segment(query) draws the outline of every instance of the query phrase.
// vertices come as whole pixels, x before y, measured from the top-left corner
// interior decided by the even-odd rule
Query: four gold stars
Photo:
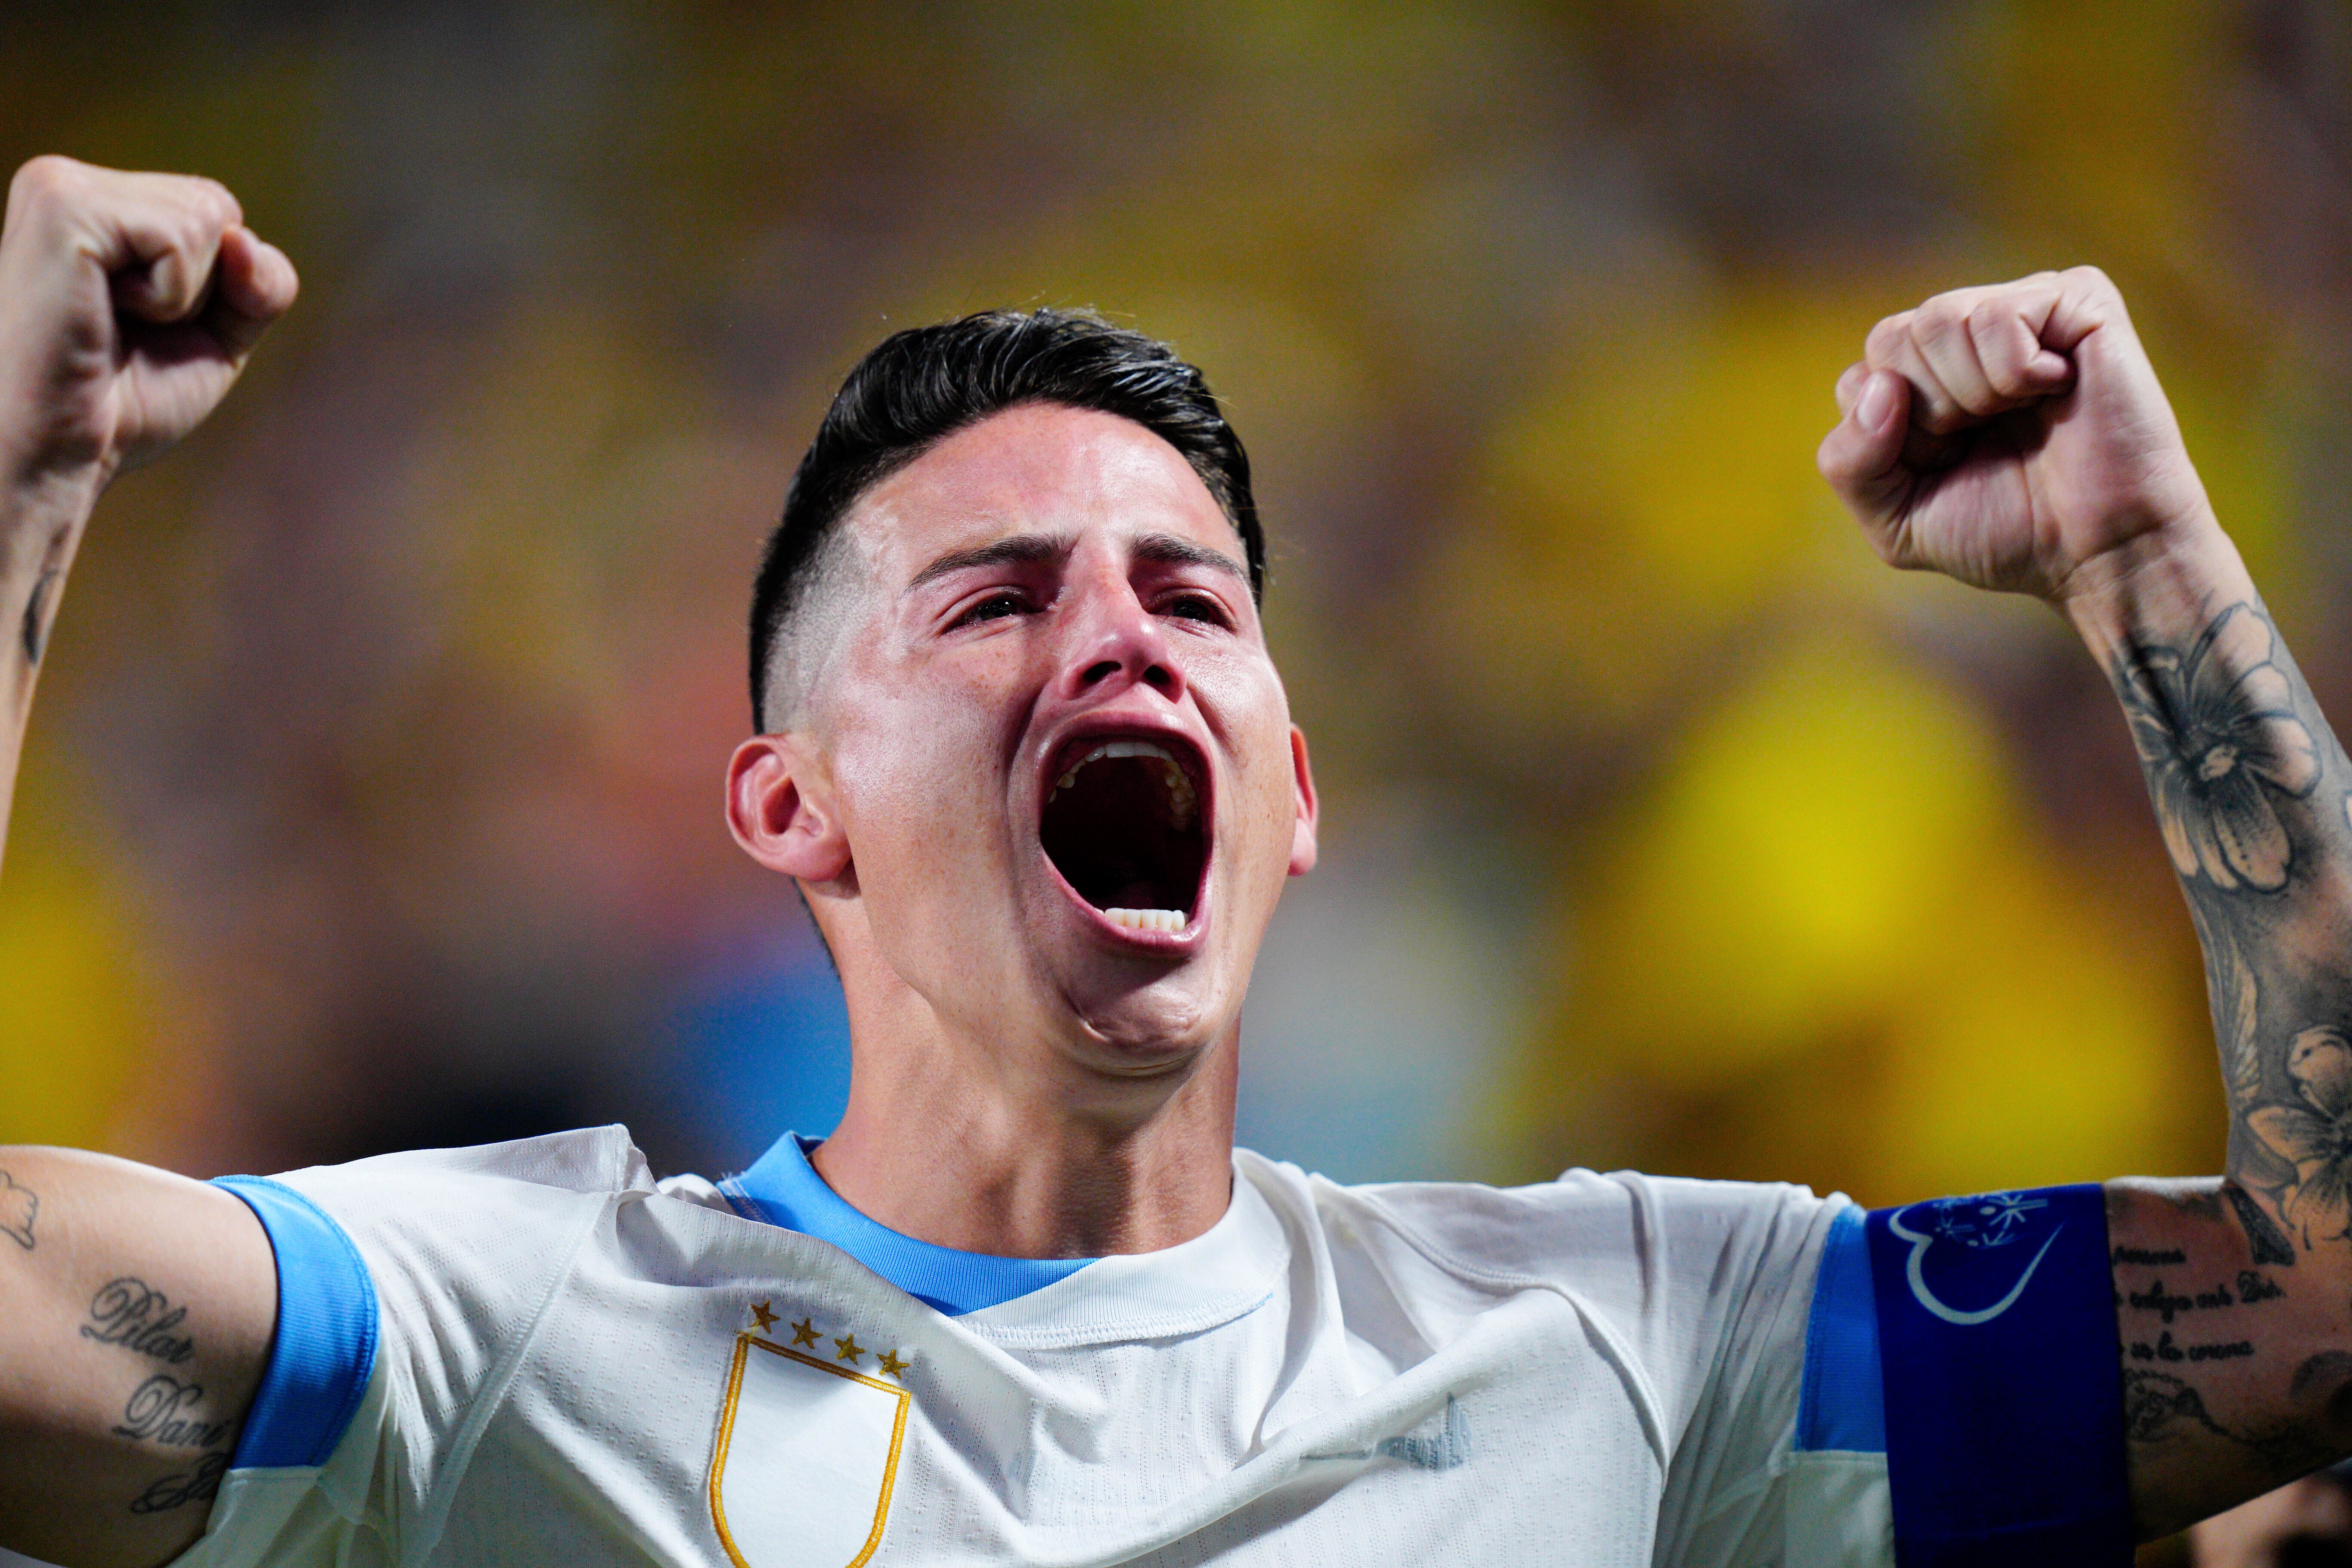
[[[836,1348],[835,1361],[857,1366],[866,1354],[877,1354],[877,1370],[887,1376],[902,1379],[912,1360],[899,1356],[895,1350],[877,1352],[858,1344],[854,1333],[831,1338]],[[823,1337],[814,1325],[814,1314],[792,1323],[792,1345],[815,1349]],[[781,1319],[769,1300],[753,1304],[750,1310],[760,1332],[767,1334]]]

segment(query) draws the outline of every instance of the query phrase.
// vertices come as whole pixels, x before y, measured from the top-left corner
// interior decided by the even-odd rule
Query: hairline
[[[824,521],[800,574],[800,590],[787,599],[772,633],[763,711],[753,715],[761,733],[780,733],[803,706],[814,683],[814,675],[830,656],[812,667],[793,655],[803,639],[796,629],[822,598],[832,597],[840,584],[843,547],[857,514],[867,505],[875,490],[954,437],[1016,410],[1034,407],[1059,408],[1080,414],[1103,414],[1135,426],[1170,448],[1208,496],[1222,521],[1247,548],[1247,539],[1233,509],[1186,453],[1149,424],[1128,414],[1043,395],[1033,395],[992,409],[915,444],[878,455]],[[1182,558],[1234,574],[1256,601],[1262,600],[1263,587],[1245,563],[1171,534],[1156,533],[1138,541],[1163,540],[1167,547],[1160,559]],[[951,566],[936,561],[916,575],[901,595]],[[1183,552],[1200,551],[1197,558]]]

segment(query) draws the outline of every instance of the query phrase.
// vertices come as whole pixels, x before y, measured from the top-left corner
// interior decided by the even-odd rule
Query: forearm
[[[2141,761],[2160,829],[2202,944],[2230,1116],[2228,1175],[2248,1187],[2300,1251],[2348,1239],[2347,1170],[2336,1173],[2324,1136],[2337,1110],[2352,1106],[2352,770],[2236,553],[2216,526],[2177,547],[2158,548],[2066,605],[2069,616],[2113,680]]]
[[[2067,613],[2116,686],[2146,773],[2160,828],[2203,946],[2230,1121],[2228,1175],[2221,1184],[2116,1184],[2109,1213],[2136,1503],[2148,1529],[2170,1529],[2352,1451],[2352,1426],[2336,1407],[2352,1379],[2352,1325],[2342,1306],[2352,1284],[2352,771],[2228,540],[2210,523],[2177,545],[2157,542],[2068,602]]]
[[[102,480],[97,474],[26,479],[0,487],[0,855],[5,848],[22,746],[37,679],[67,576]]]

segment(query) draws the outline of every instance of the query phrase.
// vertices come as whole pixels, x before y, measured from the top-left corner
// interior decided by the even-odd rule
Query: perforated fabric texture
[[[376,1382],[337,1453],[319,1470],[234,1472],[191,1563],[791,1563],[836,1538],[877,1563],[957,1561],[1039,1564],[1412,1563],[1755,1565],[1783,1562],[1791,1532],[1790,1447],[1814,1259],[1837,1205],[1798,1189],[1574,1173],[1534,1187],[1340,1186],[1238,1152],[1234,1205],[1210,1233],[1163,1253],[1105,1259],[1027,1296],[952,1319],[929,1310],[832,1246],[713,1207],[691,1182],[659,1190],[618,1128],[482,1150],[407,1155],[285,1176],[347,1228],[380,1287],[383,1331]]]

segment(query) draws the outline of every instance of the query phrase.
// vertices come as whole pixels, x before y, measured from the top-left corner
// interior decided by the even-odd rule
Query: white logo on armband
[[[1888,1216],[1889,1231],[1911,1245],[1906,1277],[1915,1299],[1934,1316],[1958,1326],[1977,1326],[1998,1319],[2019,1300],[2063,1225],[2053,1229],[2006,1294],[1988,1308],[1964,1311],[1939,1301],[1925,1280],[1922,1263],[1929,1248],[1938,1240],[1978,1250],[2000,1247],[2026,1238],[2030,1212],[2047,1207],[2047,1200],[2013,1194],[1994,1194],[1972,1197],[1938,1199],[1906,1206]],[[1925,1233],[1905,1225],[1906,1217],[1922,1207],[1934,1213]]]

